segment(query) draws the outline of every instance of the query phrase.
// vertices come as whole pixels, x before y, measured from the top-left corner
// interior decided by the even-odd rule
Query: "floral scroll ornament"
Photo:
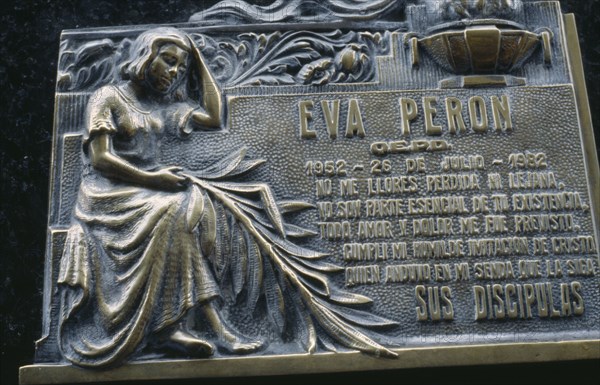
[[[194,40],[203,53],[215,77],[223,87],[269,85],[318,85],[376,81],[376,56],[388,54],[390,45],[390,32],[347,32],[335,31],[327,33],[317,33],[306,31],[281,33],[277,32],[265,34],[243,33],[233,37],[226,36],[214,37],[202,34],[191,34]],[[116,43],[108,38],[98,41],[93,41],[77,47],[74,42],[64,40],[59,65],[59,77],[58,86],[60,91],[83,91],[114,83],[118,80],[121,64],[127,60],[128,50],[131,42],[128,38]]]
[[[376,56],[387,54],[389,49],[390,33],[352,32],[344,33],[337,31],[326,33],[317,33],[306,31],[263,34],[247,33],[238,35],[235,39],[227,38],[216,39],[201,35],[196,35],[198,44],[204,49],[218,80],[228,86],[284,85],[321,85],[336,83],[370,82],[376,80]]]
[[[314,61],[303,66],[298,73],[297,77],[302,84],[321,85],[329,83],[338,83],[347,80],[349,77],[361,72],[364,66],[368,65],[369,59],[365,51],[366,45],[351,44],[336,55],[335,59],[327,58]]]

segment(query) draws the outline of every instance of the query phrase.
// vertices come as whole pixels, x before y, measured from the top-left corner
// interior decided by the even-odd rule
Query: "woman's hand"
[[[154,187],[165,190],[180,190],[186,186],[187,182],[187,178],[176,173],[183,171],[182,167],[170,166],[150,173],[151,177],[151,183]]]

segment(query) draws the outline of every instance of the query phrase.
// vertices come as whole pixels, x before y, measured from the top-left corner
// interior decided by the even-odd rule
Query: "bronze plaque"
[[[21,368],[21,383],[90,382],[305,373],[600,358],[600,300],[598,274],[599,173],[573,17],[562,15],[558,1],[459,1],[332,0],[312,3],[278,1],[267,8],[229,0],[193,16],[187,24],[64,31],[62,36],[57,85],[50,211],[47,246],[43,337],[37,342],[36,365]]]

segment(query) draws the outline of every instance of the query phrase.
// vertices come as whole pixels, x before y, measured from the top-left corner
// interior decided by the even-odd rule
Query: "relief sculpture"
[[[201,357],[212,355],[216,346],[228,353],[245,354],[261,349],[265,342],[241,335],[222,318],[219,309],[222,282],[227,276],[235,297],[245,294],[245,304],[251,314],[260,295],[264,295],[272,325],[280,334],[285,332],[286,312],[296,311],[295,321],[301,324],[306,350],[314,353],[317,343],[314,321],[341,345],[379,355],[396,355],[354,328],[366,319],[370,326],[388,326],[394,323],[348,306],[371,302],[366,297],[345,292],[331,285],[327,275],[341,268],[321,260],[327,255],[295,245],[292,239],[314,235],[311,231],[285,223],[282,214],[310,208],[310,204],[302,202],[277,202],[269,187],[261,183],[234,183],[235,178],[262,165],[262,160],[246,160],[244,148],[204,170],[185,170],[178,166],[158,164],[161,137],[165,135],[194,135],[193,131],[219,129],[222,125],[222,95],[202,55],[189,35],[173,28],[159,28],[142,33],[130,46],[129,60],[121,66],[122,81],[102,87],[93,93],[88,106],[84,151],[89,163],[85,169],[74,214],[74,223],[69,231],[62,258],[58,283],[61,294],[60,345],[62,353],[69,361],[82,366],[102,366],[119,364],[150,345],[155,350]],[[205,322],[217,338],[212,341],[197,336],[188,327],[195,322]],[[198,320],[189,320],[196,313]]]
[[[598,296],[598,176],[585,103],[573,17],[562,15],[559,2],[518,0],[354,0],[245,2],[226,0],[192,16],[188,23],[66,31],[62,34],[58,67],[50,210],[46,254],[43,333],[36,346],[36,366],[22,368],[24,383],[47,383],[51,373],[68,382],[88,381],[178,378],[307,373],[597,358],[600,316]]]

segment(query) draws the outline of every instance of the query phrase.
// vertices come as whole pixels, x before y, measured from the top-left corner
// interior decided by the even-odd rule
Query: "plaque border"
[[[600,360],[600,339],[582,340],[444,346],[391,349],[400,356],[396,359],[377,358],[357,352],[282,355],[184,360],[166,360],[132,363],[110,370],[94,370],[84,369],[68,364],[36,364],[19,368],[19,385],[159,380],[177,380],[218,377],[225,378],[350,372],[383,370],[502,364],[539,363],[557,361]],[[578,114],[584,162],[587,173],[593,224],[597,243],[600,239],[600,168],[596,151],[592,121],[575,18],[574,14],[563,14],[563,39],[565,43]],[[55,160],[53,154],[52,165]]]
[[[113,370],[99,371],[79,368],[72,365],[35,365],[20,368],[20,384],[42,384],[81,383],[144,380],[178,380],[200,378],[224,378],[348,372],[453,366],[528,363],[596,359],[600,359],[600,340],[579,341],[450,346],[400,349],[391,349],[400,355],[397,359],[376,358],[359,352],[286,355],[282,356],[242,357],[192,360],[169,360],[126,364]]]
[[[598,160],[598,155],[595,148],[595,140],[590,107],[585,80],[585,75],[583,69],[583,64],[577,31],[576,23],[574,14],[566,14],[563,16],[565,40],[567,48],[568,63],[571,70],[571,79],[573,84],[580,123],[580,128],[585,167],[588,175],[588,185],[592,210],[592,218],[595,231],[595,236],[598,250],[600,239],[600,168]]]

